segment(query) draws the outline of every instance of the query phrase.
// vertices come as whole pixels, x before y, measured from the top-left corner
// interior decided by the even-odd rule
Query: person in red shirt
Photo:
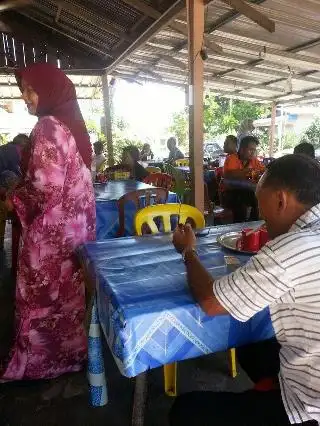
[[[257,147],[259,143],[258,139],[253,136],[246,136],[241,140],[238,152],[227,156],[224,166],[223,174],[224,176],[224,204],[233,211],[234,222],[243,222],[247,220],[248,216],[248,209],[251,208],[250,213],[249,220],[259,220],[259,215],[255,193],[255,185],[258,179],[265,169],[263,165],[256,157]]]

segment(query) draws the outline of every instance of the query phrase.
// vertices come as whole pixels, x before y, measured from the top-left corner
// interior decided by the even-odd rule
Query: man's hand
[[[174,230],[173,239],[173,243],[176,249],[179,253],[181,253],[186,249],[191,249],[195,248],[196,244],[196,238],[191,226],[188,224],[185,225],[179,224],[175,231]]]

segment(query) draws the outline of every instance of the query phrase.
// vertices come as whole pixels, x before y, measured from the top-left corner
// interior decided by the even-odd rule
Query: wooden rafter
[[[138,10],[145,15],[150,17],[154,19],[159,19],[162,13],[151,7],[139,0],[121,0]],[[168,25],[168,27],[182,34],[187,38],[188,32],[186,24],[172,20]],[[205,41],[205,43],[212,51],[220,53],[222,52],[222,48],[215,42]],[[208,4],[210,1],[205,2]]]
[[[270,32],[275,32],[275,23],[271,20],[265,15],[255,9],[247,2],[243,0],[221,0],[225,3],[230,6],[238,12],[242,14],[258,24],[260,26]]]

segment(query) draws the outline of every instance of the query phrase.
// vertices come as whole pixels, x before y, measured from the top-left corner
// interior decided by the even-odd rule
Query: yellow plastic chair
[[[154,219],[161,217],[163,221],[163,228],[164,232],[171,232],[171,225],[170,218],[174,215],[180,215],[179,222],[184,224],[190,219],[193,221],[196,228],[200,229],[205,227],[205,222],[203,214],[196,208],[185,204],[160,204],[156,205],[152,205],[144,208],[137,212],[135,218],[135,230],[137,235],[142,235],[143,225],[147,224],[153,234],[160,233]],[[169,396],[175,397],[177,394],[177,363],[164,365],[164,381],[165,393]]]
[[[159,167],[149,166],[151,167],[146,167],[147,172],[149,172],[151,174],[157,173],[161,173],[161,169]]]
[[[143,235],[142,228],[146,223],[154,235],[160,232],[154,220],[156,218],[162,218],[163,224],[163,232],[171,232],[171,216],[179,216],[179,222],[184,224],[189,220],[193,221],[196,228],[200,229],[205,227],[205,222],[203,214],[195,207],[184,204],[172,203],[168,204],[159,204],[146,207],[137,212],[135,218],[135,230],[137,235]]]
[[[185,167],[189,166],[189,159],[185,158],[187,159],[182,159],[176,160],[175,164],[177,165],[175,166],[181,167]]]

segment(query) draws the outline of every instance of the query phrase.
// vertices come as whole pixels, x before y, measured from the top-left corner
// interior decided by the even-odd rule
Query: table
[[[186,283],[185,267],[180,256],[174,249],[171,242],[171,235],[163,235],[125,238],[87,244],[80,250],[79,255],[89,277],[96,287],[96,297],[94,305],[89,336],[89,378],[92,404],[97,406],[107,404],[107,395],[102,350],[102,337],[100,333],[100,325],[120,372],[125,376],[133,377],[150,369],[170,363],[217,352],[248,343],[273,337],[274,333],[268,309],[260,312],[244,324],[227,315],[208,317],[193,300]],[[198,252],[203,263],[215,277],[229,273],[224,256],[231,253],[220,248],[216,241],[217,235],[233,230],[241,230],[242,224],[220,227],[212,227],[208,236],[198,239]],[[243,264],[249,259],[247,255],[236,255]],[[254,223],[248,226],[258,226]]]
[[[212,182],[216,175],[215,172],[215,170],[204,170],[204,182],[208,184]],[[179,167],[174,167],[178,170],[184,173],[185,174],[190,174],[190,167],[188,166],[183,166]]]
[[[94,184],[96,202],[97,228],[97,240],[102,240],[116,237],[119,229],[119,218],[117,202],[122,196],[129,192],[144,189],[153,188],[152,186],[144,183],[132,180],[109,181],[107,184]],[[134,227],[133,222],[136,209],[133,202],[127,202],[125,209],[125,235],[127,236],[134,235]],[[168,196],[168,202],[174,203],[178,202],[177,194],[170,192]]]

